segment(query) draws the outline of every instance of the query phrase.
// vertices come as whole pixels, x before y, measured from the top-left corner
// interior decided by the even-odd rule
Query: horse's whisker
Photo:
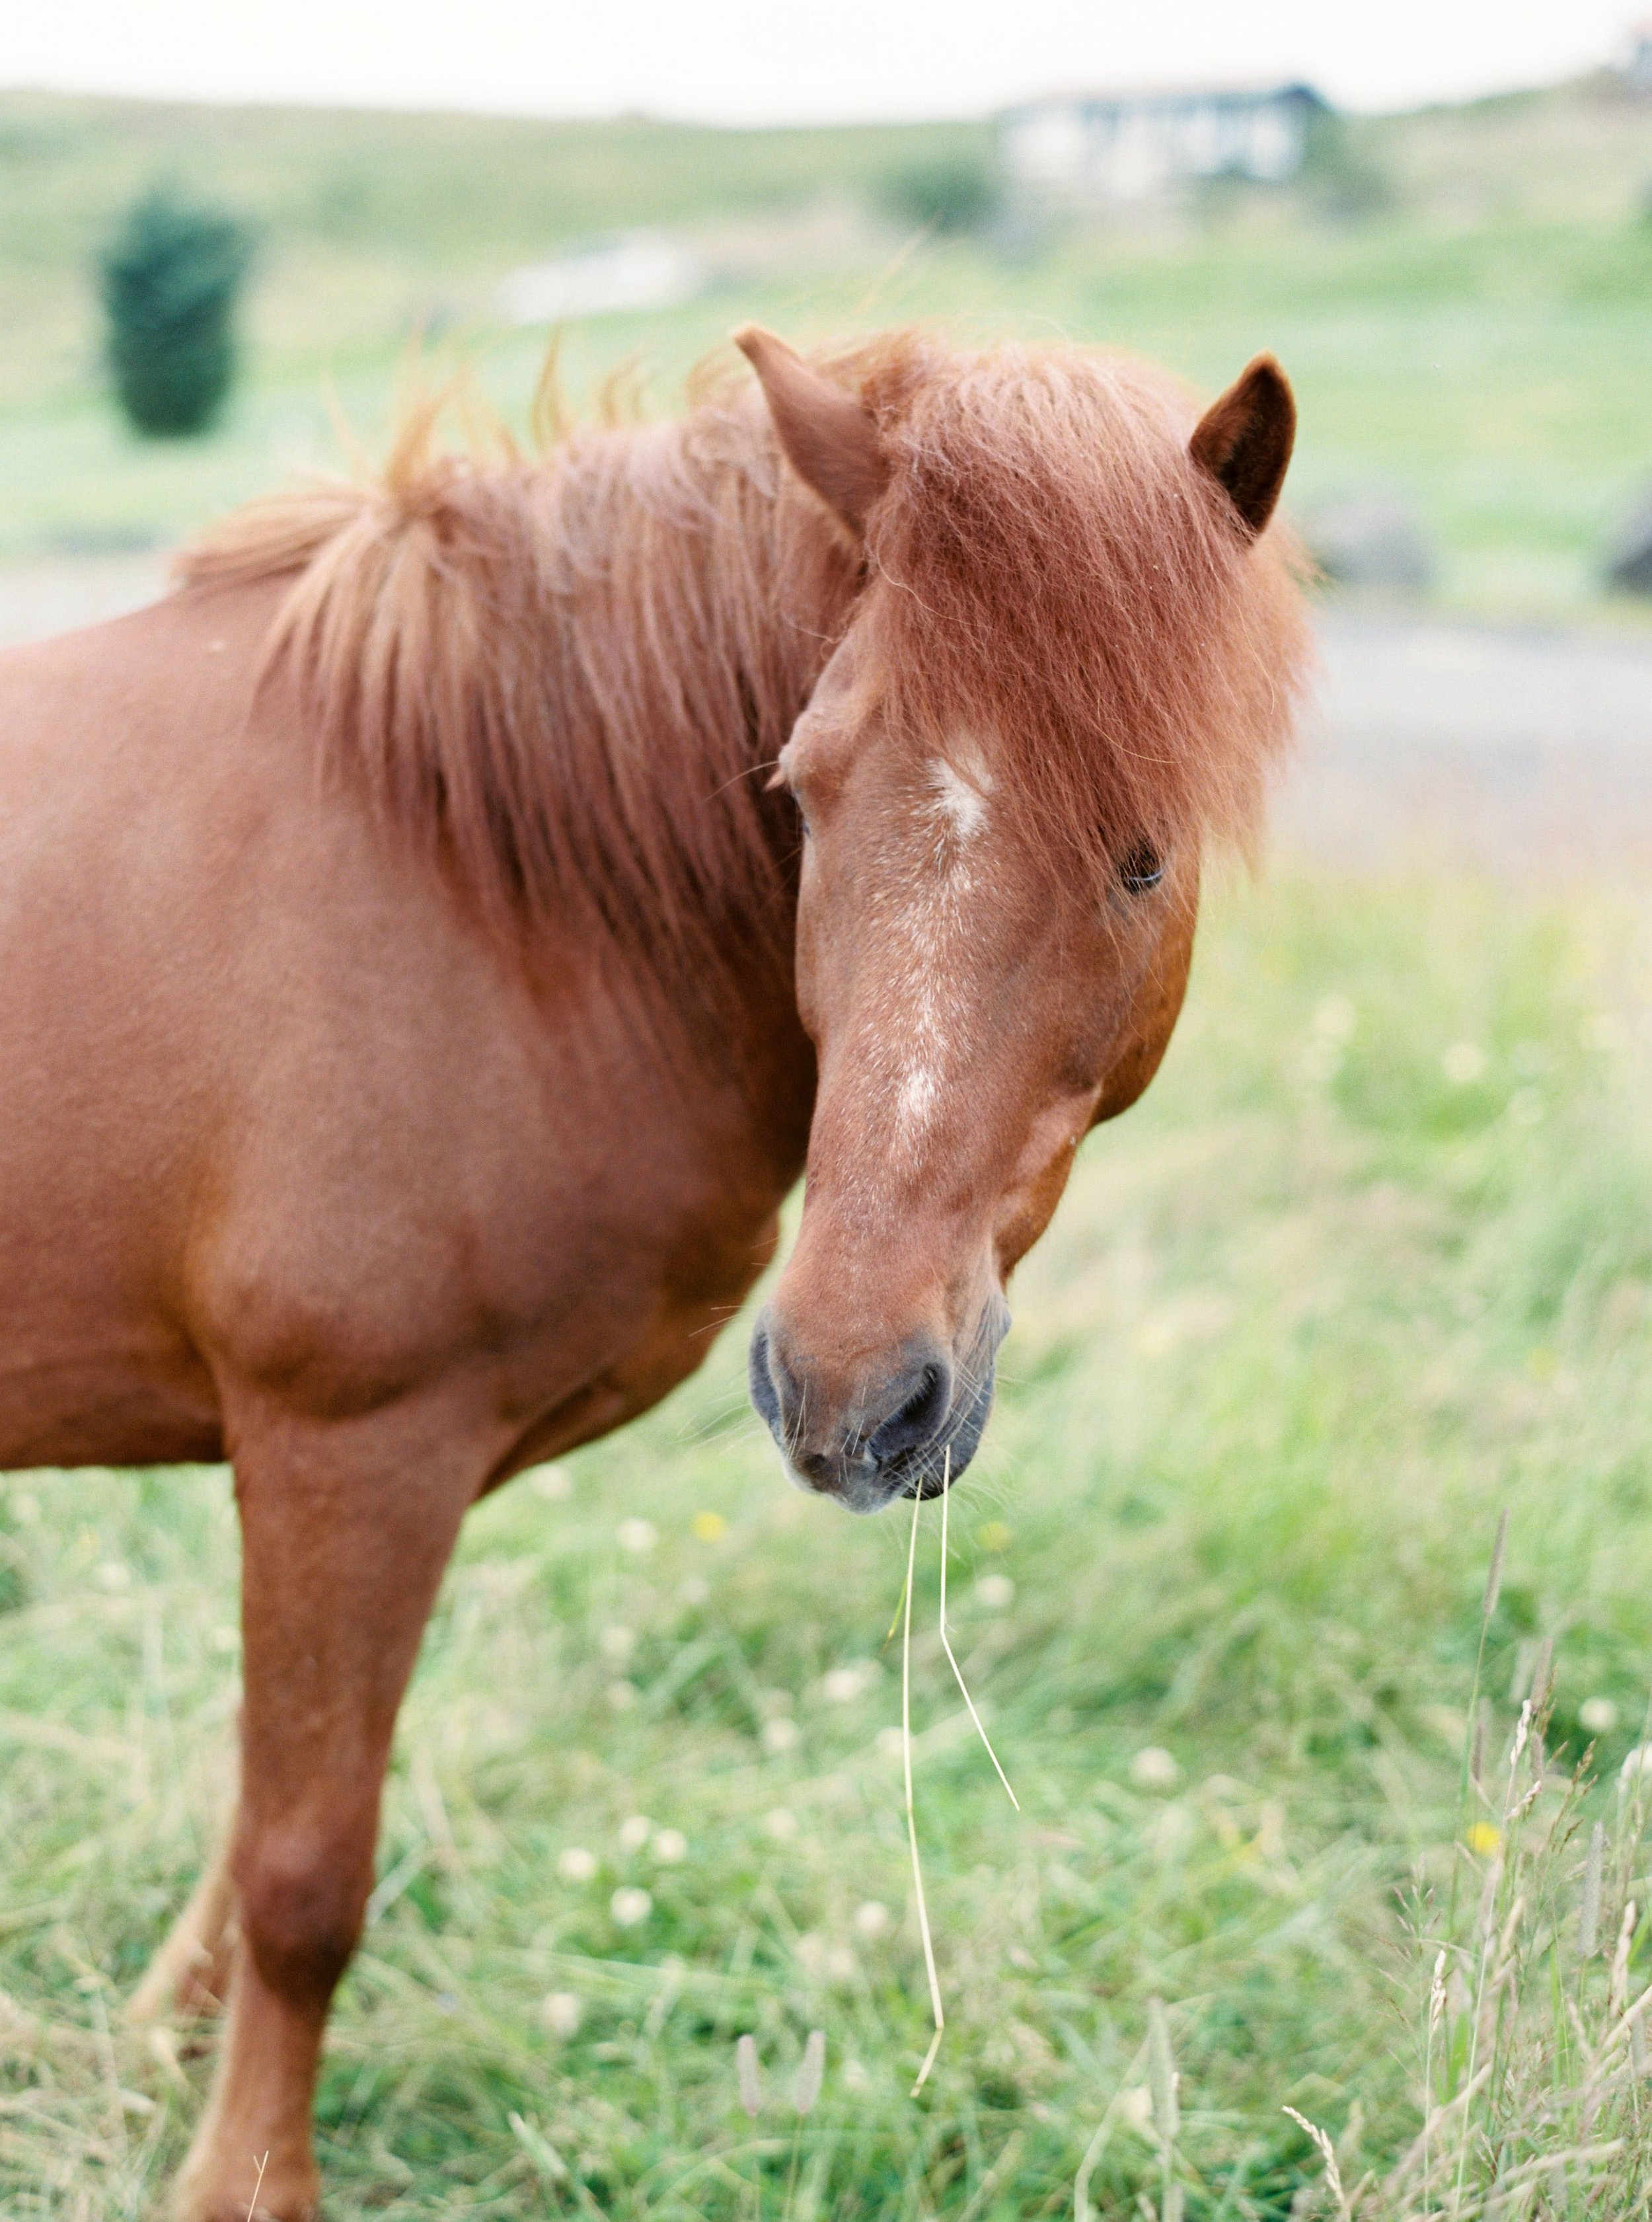
[[[1016,1811],[1021,1811],[1019,1802],[984,1727],[951,1646],[947,1628],[947,1586],[950,1453],[948,1450],[947,1461],[948,1470],[942,1496],[942,1524],[939,1630],[943,1648],[978,1735]]]

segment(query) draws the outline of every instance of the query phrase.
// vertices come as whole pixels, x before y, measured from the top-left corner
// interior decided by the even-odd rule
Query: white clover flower
[[[536,1495],[545,1501],[559,1502],[566,1500],[573,1493],[572,1478],[566,1467],[558,1464],[550,1464],[538,1469],[531,1475],[529,1484]]]
[[[814,1980],[824,1975],[829,1948],[826,1938],[816,1931],[802,1934],[798,1939],[794,1949],[798,1961],[806,1974]]]
[[[829,1702],[842,1704],[854,1702],[872,1687],[879,1678],[880,1671],[873,1661],[863,1660],[829,1670],[823,1678],[820,1687],[823,1696]]]
[[[1120,2112],[1126,2122],[1142,2136],[1149,2134],[1153,2121],[1153,2094],[1148,2084],[1131,2087],[1124,2092],[1120,2101]]]
[[[1447,1081],[1454,1086],[1468,1086],[1484,1076],[1487,1068],[1487,1058],[1485,1051],[1479,1045],[1467,1041],[1459,1041],[1448,1047],[1441,1058],[1441,1070]]]
[[[764,1825],[770,1836],[777,1842],[789,1842],[798,1835],[798,1823],[795,1815],[786,1808],[772,1809],[764,1817]]]
[[[1181,1778],[1181,1768],[1173,1755],[1163,1748],[1149,1746],[1139,1750],[1131,1759],[1129,1767],[1129,1780],[1138,1788],[1167,1792],[1176,1787]]]
[[[974,1594],[979,1602],[991,1610],[1006,1610],[1014,1601],[1015,1584],[1009,1576],[999,1573],[988,1573],[979,1578],[974,1585]]]
[[[760,1731],[760,1742],[765,1751],[772,1755],[781,1755],[794,1749],[800,1742],[800,1732],[795,1722],[785,1715],[778,1714],[763,1722]]]
[[[617,1925],[627,1928],[638,1925],[648,1918],[653,1909],[652,1897],[647,1890],[635,1886],[622,1886],[614,1892],[610,1901],[610,1913]]]
[[[636,1648],[637,1637],[634,1629],[621,1624],[611,1624],[602,1628],[598,1636],[598,1646],[604,1655],[616,1665],[623,1665],[629,1660]]]
[[[878,1901],[866,1901],[857,1907],[853,1917],[853,1925],[858,1934],[869,1941],[874,1941],[886,1934],[891,1925],[891,1916],[887,1907]]]
[[[1357,1010],[1352,1001],[1343,995],[1333,993],[1323,997],[1316,1007],[1313,1017],[1314,1032],[1323,1039],[1335,1043],[1345,1042],[1353,1035],[1357,1025]]]
[[[553,2035],[563,2039],[570,2039],[577,2034],[582,2018],[581,2002],[574,1994],[564,1992],[552,1992],[542,1999],[540,2010],[541,2020]]]
[[[583,1847],[571,1846],[562,1851],[556,1862],[557,1872],[561,1880],[576,1884],[590,1881],[598,1871],[598,1861],[593,1853]]]
[[[1620,1712],[1617,1704],[1611,1698],[1598,1695],[1585,1700],[1580,1707],[1578,1716],[1580,1725],[1592,1736],[1608,1736],[1618,1725]]]
[[[630,1517],[621,1522],[616,1530],[616,1538],[623,1549],[634,1554],[643,1555],[653,1550],[658,1540],[658,1531],[651,1522],[641,1517]]]
[[[628,1855],[641,1851],[648,1842],[654,1825],[650,1817],[640,1814],[629,1816],[623,1821],[617,1831],[617,1838],[621,1851]]]
[[[687,1839],[679,1830],[668,1828],[659,1830],[654,1837],[651,1848],[652,1855],[657,1862],[666,1865],[679,1864],[686,1858],[688,1851]]]

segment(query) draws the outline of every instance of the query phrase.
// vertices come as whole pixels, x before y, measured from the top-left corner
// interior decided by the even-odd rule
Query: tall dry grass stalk
[[[1553,1645],[1544,1642],[1494,1768],[1475,1752],[1486,1742],[1478,1673],[1467,1731],[1460,1829],[1442,1905],[1419,1892],[1414,1921],[1421,1993],[1421,2123],[1415,2138],[1385,2181],[1360,2187],[1351,2211],[1371,2222],[1559,2222],[1574,2216],[1622,2222],[1652,2209],[1652,2106],[1644,2028],[1652,2000],[1646,1836],[1652,1776],[1636,1749],[1613,1785],[1595,1784],[1587,1759],[1569,1775],[1551,1770],[1546,1754]],[[1483,1603],[1480,1658],[1500,1582],[1507,1522],[1500,1522]]]
[[[1501,1518],[1483,1596],[1480,1636],[1466,1729],[1460,1816],[1444,1888],[1418,1886],[1412,1909],[1418,1995],[1419,2126],[1395,2166],[1345,2189],[1341,2169],[1359,2141],[1351,2121],[1342,2144],[1292,2106],[1283,2108],[1317,2150],[1319,2184],[1298,2191],[1291,2212],[1355,2222],[1639,2222],[1652,2214],[1652,1930],[1647,1835],[1652,1800],[1652,1704],[1639,1743],[1608,1784],[1594,1780],[1589,1754],[1569,1773],[1552,1769],[1546,1753],[1552,1698],[1553,1643],[1546,1638],[1517,1679],[1496,1764],[1486,1764],[1492,1711],[1480,1692],[1490,1621],[1498,1604],[1509,1522]],[[1090,2142],[1074,2181],[1074,2222],[1098,2222],[1089,2186],[1144,2063],[1162,2177],[1157,2210],[1143,2192],[1136,2208],[1152,2222],[1183,2222],[1180,2093],[1167,2009],[1156,1996],[1148,1999],[1147,2038]]]
[[[1162,2188],[1159,2222],[1183,2222],[1185,2201],[1183,2188],[1177,2175],[1177,2150],[1180,2122],[1179,2091],[1180,2078],[1174,2064],[1167,2016],[1162,2001],[1156,1995],[1148,1999],[1148,2049],[1153,2118],[1161,2144]]]

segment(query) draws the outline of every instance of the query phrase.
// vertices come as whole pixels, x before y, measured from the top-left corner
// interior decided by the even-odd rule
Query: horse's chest
[[[778,1207],[788,1182],[755,1135],[737,1158],[697,1150],[685,1136],[674,1151],[616,1149],[604,1180],[579,1196],[563,1198],[559,1231],[545,1241],[541,1288],[506,1365],[508,1400],[523,1422],[511,1468],[591,1440],[644,1411],[699,1365],[772,1255],[778,1232]]]
[[[243,1152],[234,1200],[213,1227],[200,1296],[206,1339],[223,1369],[321,1415],[372,1409],[452,1374],[489,1380],[489,1401],[510,1436],[583,1441],[645,1408],[698,1364],[771,1254],[778,1205],[798,1172],[806,1127],[807,1100],[796,1085],[710,1087],[697,1094],[641,1071],[626,1085],[524,1085],[524,1074],[495,1066],[485,1085],[410,1086],[397,1104],[353,1102],[347,1117],[309,1120],[302,1150],[279,1130],[261,1128]]]

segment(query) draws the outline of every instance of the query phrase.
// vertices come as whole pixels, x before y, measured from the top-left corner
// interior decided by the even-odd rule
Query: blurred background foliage
[[[1386,119],[1324,119],[1299,180],[1286,188],[1220,179],[1156,215],[1059,222],[1002,204],[989,123],[734,132],[630,118],[587,123],[257,109],[217,110],[16,93],[0,96],[0,298],[9,342],[0,362],[0,556],[164,543],[297,467],[337,459],[326,386],[364,437],[379,436],[412,336],[464,344],[507,412],[523,415],[547,334],[509,327],[497,305],[504,277],[561,247],[634,226],[669,229],[702,256],[711,282],[682,306],[590,317],[569,328],[564,362],[576,397],[625,357],[638,359],[658,406],[675,405],[688,367],[751,315],[804,339],[921,315],[965,335],[1054,332],[1143,348],[1212,389],[1261,346],[1277,350],[1298,384],[1304,426],[1292,492],[1299,510],[1355,487],[1389,486],[1414,508],[1439,551],[1437,595],[1445,606],[1521,616],[1568,616],[1597,609],[1602,545],[1652,461],[1644,369],[1652,355],[1652,108],[1601,81]],[[128,208],[160,176],[259,225],[261,267],[247,302],[245,381],[213,439],[163,459],[126,439],[108,409],[91,267]]]
[[[101,261],[102,292],[109,327],[109,360],[118,399],[133,430],[153,437],[180,437],[199,434],[212,425],[228,397],[235,366],[235,309],[251,254],[252,240],[246,228],[222,212],[196,207],[161,188],[137,201]]]
[[[926,228],[941,235],[966,234],[985,229],[998,209],[1003,194],[992,164],[986,153],[977,151],[906,165],[889,172],[879,183],[878,204],[894,220],[911,227]]]

